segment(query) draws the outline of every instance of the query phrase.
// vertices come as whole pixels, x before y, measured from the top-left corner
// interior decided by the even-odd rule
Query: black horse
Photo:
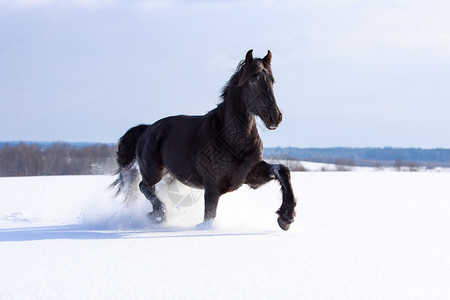
[[[126,192],[130,196],[130,184],[138,178],[136,163],[143,178],[139,185],[140,190],[152,204],[153,210],[149,215],[150,219],[157,223],[165,220],[165,206],[158,198],[155,192],[155,186],[167,172],[184,184],[205,190],[205,208],[203,225],[212,223],[215,217],[219,198],[223,194],[237,189],[244,183],[255,189],[275,178],[281,184],[282,196],[282,204],[278,211],[278,224],[284,230],[288,230],[294,220],[296,202],[290,182],[290,170],[282,164],[269,164],[262,160],[263,144],[259,136],[255,120],[255,115],[260,117],[269,130],[276,129],[282,120],[282,115],[277,105],[273,91],[274,78],[271,69],[271,51],[262,59],[254,58],[250,49],[234,74],[223,89],[221,96],[223,100],[216,108],[202,116],[187,116],[183,115],[164,118],[151,125],[141,125],[131,128],[119,139],[117,155],[119,178],[111,185],[118,187],[117,193]]]

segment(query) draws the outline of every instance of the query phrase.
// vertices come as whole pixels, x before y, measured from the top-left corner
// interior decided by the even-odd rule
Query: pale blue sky
[[[299,1],[214,1],[26,0],[0,0],[0,140],[65,141],[89,141],[114,142],[130,127],[140,123],[152,123],[162,117],[179,114],[203,114],[216,106],[221,89],[247,51],[254,48],[254,56],[264,56],[269,48],[273,54],[273,72],[276,80],[275,93],[278,103],[284,114],[281,126],[275,131],[260,130],[265,146],[325,147],[332,146],[353,146],[450,147],[450,4],[449,0],[373,1],[339,0]]]

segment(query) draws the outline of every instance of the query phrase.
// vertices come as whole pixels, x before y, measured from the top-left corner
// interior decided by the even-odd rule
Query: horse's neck
[[[220,114],[221,114],[222,126],[222,135],[227,139],[229,143],[241,143],[240,139],[260,138],[259,137],[256,126],[255,115],[249,112],[239,94],[234,93],[230,93],[224,101]]]

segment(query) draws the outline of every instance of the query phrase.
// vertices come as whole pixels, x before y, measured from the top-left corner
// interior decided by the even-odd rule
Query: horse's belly
[[[175,178],[184,184],[190,187],[200,189],[204,189],[203,183],[201,178],[193,174],[194,173],[188,174],[178,174],[178,175],[171,172],[172,176],[173,174]]]

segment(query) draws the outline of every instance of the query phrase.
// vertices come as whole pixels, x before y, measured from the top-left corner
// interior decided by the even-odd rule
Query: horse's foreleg
[[[220,194],[216,187],[205,187],[205,192],[204,197],[205,201],[204,222],[197,225],[198,230],[199,229],[205,229],[209,228],[213,225],[216,214]]]
[[[296,200],[294,196],[290,180],[290,172],[288,168],[281,164],[269,164],[264,161],[262,161],[256,165],[247,176],[246,183],[253,188],[257,188],[266,183],[274,179],[280,182],[282,193],[282,204],[277,213],[279,215],[278,220],[279,226],[284,230],[288,230],[292,222],[294,221],[295,213]]]
[[[292,222],[294,221],[295,213],[296,200],[294,196],[292,187],[290,179],[290,173],[289,169],[285,166],[281,164],[272,165],[272,169],[275,174],[275,176],[280,183],[281,184],[282,196],[283,201],[281,206],[277,212],[279,216],[278,221],[279,226],[284,230],[288,230]]]

